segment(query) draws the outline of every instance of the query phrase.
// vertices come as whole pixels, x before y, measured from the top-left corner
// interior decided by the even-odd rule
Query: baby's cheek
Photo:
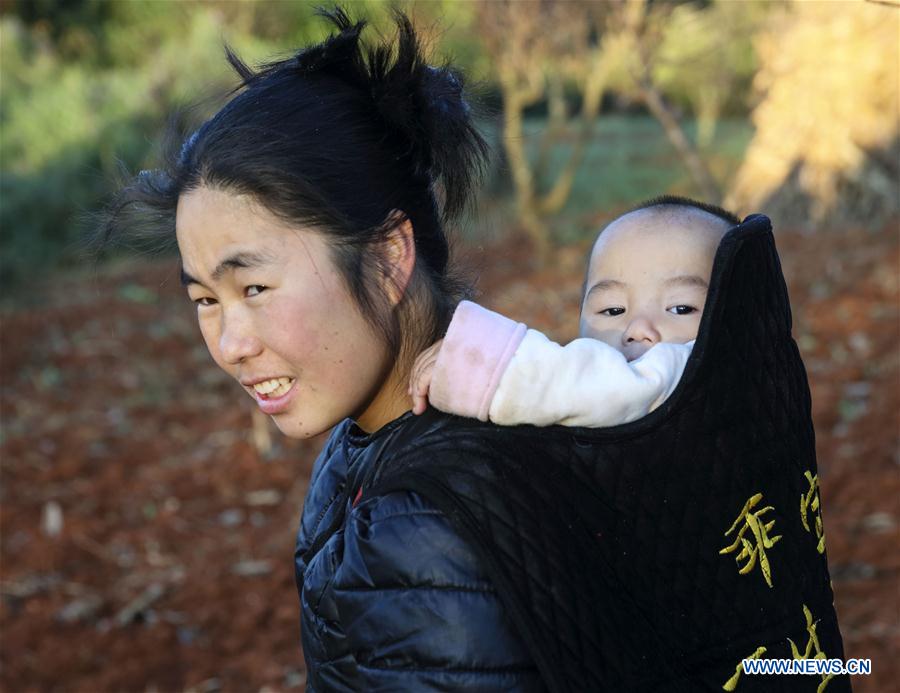
[[[592,320],[583,318],[580,323],[580,336],[586,338],[595,339],[603,342],[617,349],[621,349],[622,330],[608,327],[602,328],[594,323]]]
[[[676,341],[680,343],[684,343],[696,339],[698,333],[701,320],[701,312],[698,311],[690,316],[690,320],[683,325],[680,331],[679,339],[671,341]]]
[[[579,321],[579,336],[585,338],[596,338],[596,331],[589,318],[582,314]]]
[[[612,347],[618,351],[623,352],[623,348],[622,331],[618,330],[604,330],[599,332],[594,338]]]

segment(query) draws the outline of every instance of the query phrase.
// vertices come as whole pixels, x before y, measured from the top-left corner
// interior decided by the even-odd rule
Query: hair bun
[[[329,20],[339,31],[320,43],[302,50],[290,60],[290,68],[304,76],[325,75],[337,78],[371,96],[375,110],[387,129],[400,143],[400,157],[409,160],[411,174],[432,184],[440,182],[443,189],[443,219],[452,218],[463,210],[483,172],[488,150],[487,144],[473,125],[471,109],[463,96],[463,76],[448,66],[434,67],[426,64],[414,29],[408,17],[399,9],[393,12],[398,31],[395,49],[393,41],[386,40],[373,47],[363,47],[359,39],[366,22],[353,22],[341,7],[330,10],[319,9],[318,13]],[[269,63],[254,73],[228,50],[228,57],[246,85],[280,71],[284,66],[283,62]]]
[[[406,142],[414,174],[426,178],[431,182],[441,181],[444,189],[443,217],[451,218],[463,209],[482,173],[488,146],[471,122],[471,108],[463,97],[463,76],[446,66],[436,67],[425,64],[415,31],[409,19],[401,12],[395,10],[394,15],[399,30],[395,53],[387,43],[369,51],[368,57],[372,96],[376,106],[386,125]]]
[[[294,69],[304,73],[329,73],[359,86],[363,85],[365,71],[360,59],[359,44],[360,35],[366,24],[365,20],[353,23],[342,8],[338,7],[331,11],[319,8],[316,13],[328,19],[340,30],[337,34],[330,36],[322,42],[298,52],[294,58]]]

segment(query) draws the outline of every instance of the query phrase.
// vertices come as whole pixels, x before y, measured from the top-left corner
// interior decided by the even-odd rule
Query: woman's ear
[[[386,237],[383,248],[385,290],[392,306],[396,306],[401,300],[410,281],[415,264],[416,254],[413,227],[410,219],[406,218],[401,222],[395,224]]]

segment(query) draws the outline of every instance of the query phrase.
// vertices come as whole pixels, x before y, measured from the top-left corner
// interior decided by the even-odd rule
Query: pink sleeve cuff
[[[437,357],[428,396],[433,406],[446,412],[487,421],[492,400],[505,370],[526,333],[526,326],[468,301],[462,301],[457,308]]]

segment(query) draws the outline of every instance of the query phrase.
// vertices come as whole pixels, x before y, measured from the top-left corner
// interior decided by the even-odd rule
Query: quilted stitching
[[[663,406],[640,421],[604,430],[523,427],[501,430],[464,423],[425,430],[427,416],[403,434],[412,441],[409,454],[389,460],[373,494],[392,487],[419,491],[441,508],[478,547],[509,608],[530,635],[534,653],[551,687],[561,690],[641,690],[665,684],[667,690],[720,689],[740,659],[765,644],[768,656],[790,657],[786,637],[805,643],[803,603],[821,620],[819,636],[828,658],[844,654],[834,614],[825,556],[816,553],[815,539],[801,528],[798,499],[808,486],[802,472],[817,474],[807,377],[791,334],[790,304],[767,218],[756,216],[728,234],[719,249],[700,334],[681,384]],[[723,536],[751,495],[763,493],[762,504],[774,506],[764,517],[783,538],[768,551],[774,586],[768,587],[758,566],[743,576],[733,555],[718,552],[732,541]],[[737,690],[799,690],[817,681],[743,677]],[[828,692],[848,689],[847,677],[830,681]]]

